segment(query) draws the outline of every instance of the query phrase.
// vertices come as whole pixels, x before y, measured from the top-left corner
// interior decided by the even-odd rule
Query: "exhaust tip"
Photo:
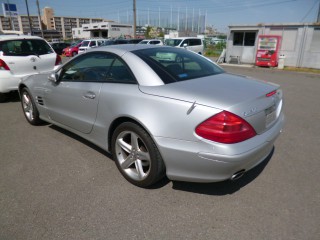
[[[243,169],[233,174],[230,179],[233,181],[234,181],[240,178],[244,175],[245,171],[245,169]]]

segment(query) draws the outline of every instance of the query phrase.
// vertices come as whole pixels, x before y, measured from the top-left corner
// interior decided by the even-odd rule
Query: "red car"
[[[72,45],[71,46],[64,49],[63,50],[63,51],[65,55],[65,56],[70,57],[72,57],[78,54],[78,49],[81,45],[82,42],[78,43],[76,43]]]

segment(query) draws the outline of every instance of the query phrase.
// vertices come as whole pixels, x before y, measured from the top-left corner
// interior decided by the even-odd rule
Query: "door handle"
[[[86,94],[85,92],[84,98],[91,99],[95,99],[96,96],[95,93],[91,92],[87,92]]]

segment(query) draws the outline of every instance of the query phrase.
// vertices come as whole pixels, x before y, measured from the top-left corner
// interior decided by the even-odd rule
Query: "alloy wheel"
[[[22,100],[23,110],[26,117],[29,121],[33,121],[34,119],[34,109],[32,101],[30,96],[27,91],[24,91],[22,95]]]
[[[151,160],[149,152],[146,145],[142,139],[139,135],[132,131],[123,131],[117,136],[115,149],[116,155],[116,160],[118,161],[119,165],[125,174],[130,178],[136,181],[141,181],[147,178],[150,172],[151,166]]]

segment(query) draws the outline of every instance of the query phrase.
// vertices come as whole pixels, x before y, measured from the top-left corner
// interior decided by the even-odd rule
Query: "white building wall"
[[[241,62],[245,63],[254,64],[257,45],[257,39],[254,47],[249,48],[245,46],[236,46],[233,42],[233,36],[235,31],[257,31],[257,35],[278,35],[282,37],[282,41],[280,50],[280,54],[285,54],[285,66],[312,68],[320,69],[320,26],[309,24],[269,24],[271,25],[253,26],[255,25],[247,26],[230,26],[227,43],[226,56],[226,61],[232,60],[230,56],[240,56]]]
[[[303,53],[301,57],[300,66],[303,67],[312,68],[316,68],[320,69],[320,27],[318,28],[312,28],[309,27],[305,28],[306,35],[304,45]]]
[[[90,31],[84,31],[83,28],[73,28],[72,30],[72,34],[74,39],[86,39],[91,37],[90,35]]]

